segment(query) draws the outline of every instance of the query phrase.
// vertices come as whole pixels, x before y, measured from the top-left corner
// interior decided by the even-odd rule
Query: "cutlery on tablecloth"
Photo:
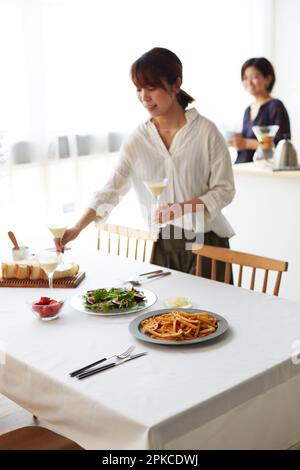
[[[122,283],[125,284],[130,283],[135,281],[137,282],[140,277],[142,278],[143,276],[154,275],[154,276],[159,275],[164,272],[162,271],[164,270],[155,270],[157,271],[153,271],[139,274],[132,278],[127,280],[123,280]]]
[[[141,286],[145,281],[146,280],[155,280],[169,275],[172,273],[169,271],[167,272],[162,272],[159,274],[153,274],[144,278],[140,280],[135,280],[127,281],[127,283],[129,283],[133,286]]]
[[[147,354],[147,352],[143,352],[128,357],[120,361],[116,361],[110,364],[105,365],[101,367],[88,371],[77,376],[78,379],[80,380],[103,371],[122,364],[129,361],[143,356]]]
[[[147,276],[152,274],[155,275],[153,274],[158,274],[163,272],[163,270],[157,270],[155,271],[143,273],[138,275],[139,277],[143,276]]]
[[[114,357],[116,357],[120,359],[123,359],[129,356],[133,350],[134,350],[135,346],[130,346],[127,350],[122,353],[119,354],[115,354],[111,356],[103,358],[93,363],[87,365],[77,370],[70,373],[69,375],[72,377],[76,376],[85,371],[91,368],[96,365],[113,358]]]

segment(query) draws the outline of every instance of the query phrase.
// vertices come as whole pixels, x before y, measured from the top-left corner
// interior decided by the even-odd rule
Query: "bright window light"
[[[198,111],[221,126],[238,128],[241,124],[241,115],[247,100],[240,83],[240,67],[250,54],[253,29],[250,23],[253,1],[247,0],[165,0],[154,0],[150,3],[142,0],[2,0],[0,8],[1,23],[0,34],[1,61],[0,90],[1,103],[0,126],[9,127],[14,139],[46,139],[53,135],[59,135],[130,130],[147,117],[136,98],[134,88],[129,78],[129,69],[132,62],[144,52],[155,46],[168,47],[182,59],[184,69],[183,89],[195,97]]]

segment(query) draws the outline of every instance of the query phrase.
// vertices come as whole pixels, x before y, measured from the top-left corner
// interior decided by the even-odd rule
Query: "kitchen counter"
[[[281,178],[300,179],[300,168],[296,170],[282,170],[278,171],[278,170],[274,171],[269,164],[263,161],[258,161],[256,162],[237,164],[233,166],[234,174],[237,175],[243,175],[248,174],[250,175],[272,177],[277,178]]]
[[[278,171],[274,172],[266,166],[264,162],[249,163],[234,165],[233,169],[235,178],[236,190],[236,195],[230,206],[226,207],[223,211],[236,232],[236,236],[231,239],[231,248],[239,251],[243,251],[286,261],[289,263],[288,272],[283,274],[281,286],[279,295],[294,300],[300,301],[299,277],[300,267],[300,219],[299,215],[300,201],[300,171]]]

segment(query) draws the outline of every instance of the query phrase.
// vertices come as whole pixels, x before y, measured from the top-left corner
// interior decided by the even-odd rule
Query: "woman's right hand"
[[[71,228],[66,230],[62,238],[55,238],[54,240],[56,248],[57,251],[62,253],[64,252],[64,248],[67,243],[75,239],[76,239],[80,232],[80,230],[78,228],[74,227]]]
[[[95,220],[96,216],[96,212],[94,209],[88,208],[83,215],[76,224],[72,227],[66,230],[62,238],[63,239],[57,239],[59,238],[54,239],[56,248],[58,252],[63,252],[64,250],[65,245],[69,242],[75,239],[86,226],[90,223]]]
[[[244,138],[241,133],[237,133],[233,138],[228,141],[228,144],[233,147],[238,151],[245,150],[255,150],[258,148],[259,142],[255,139]]]
[[[233,147],[238,151],[246,149],[246,140],[242,135],[241,133],[236,133],[228,142],[229,145]]]

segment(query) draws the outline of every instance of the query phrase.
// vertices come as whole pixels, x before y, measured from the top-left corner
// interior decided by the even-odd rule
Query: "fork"
[[[143,352],[138,354],[132,355],[122,360],[113,362],[109,364],[102,366],[98,368],[94,368],[83,373],[78,375],[76,378],[80,380],[103,371],[122,364],[126,362],[140,357],[148,354],[147,352]]]
[[[72,377],[76,376],[82,372],[87,370],[91,368],[96,365],[113,358],[114,357],[118,358],[119,359],[124,359],[130,355],[131,353],[135,348],[135,346],[131,345],[127,350],[122,353],[118,354],[115,354],[111,356],[103,358],[95,362],[85,366],[77,370],[70,373],[69,375]]]

